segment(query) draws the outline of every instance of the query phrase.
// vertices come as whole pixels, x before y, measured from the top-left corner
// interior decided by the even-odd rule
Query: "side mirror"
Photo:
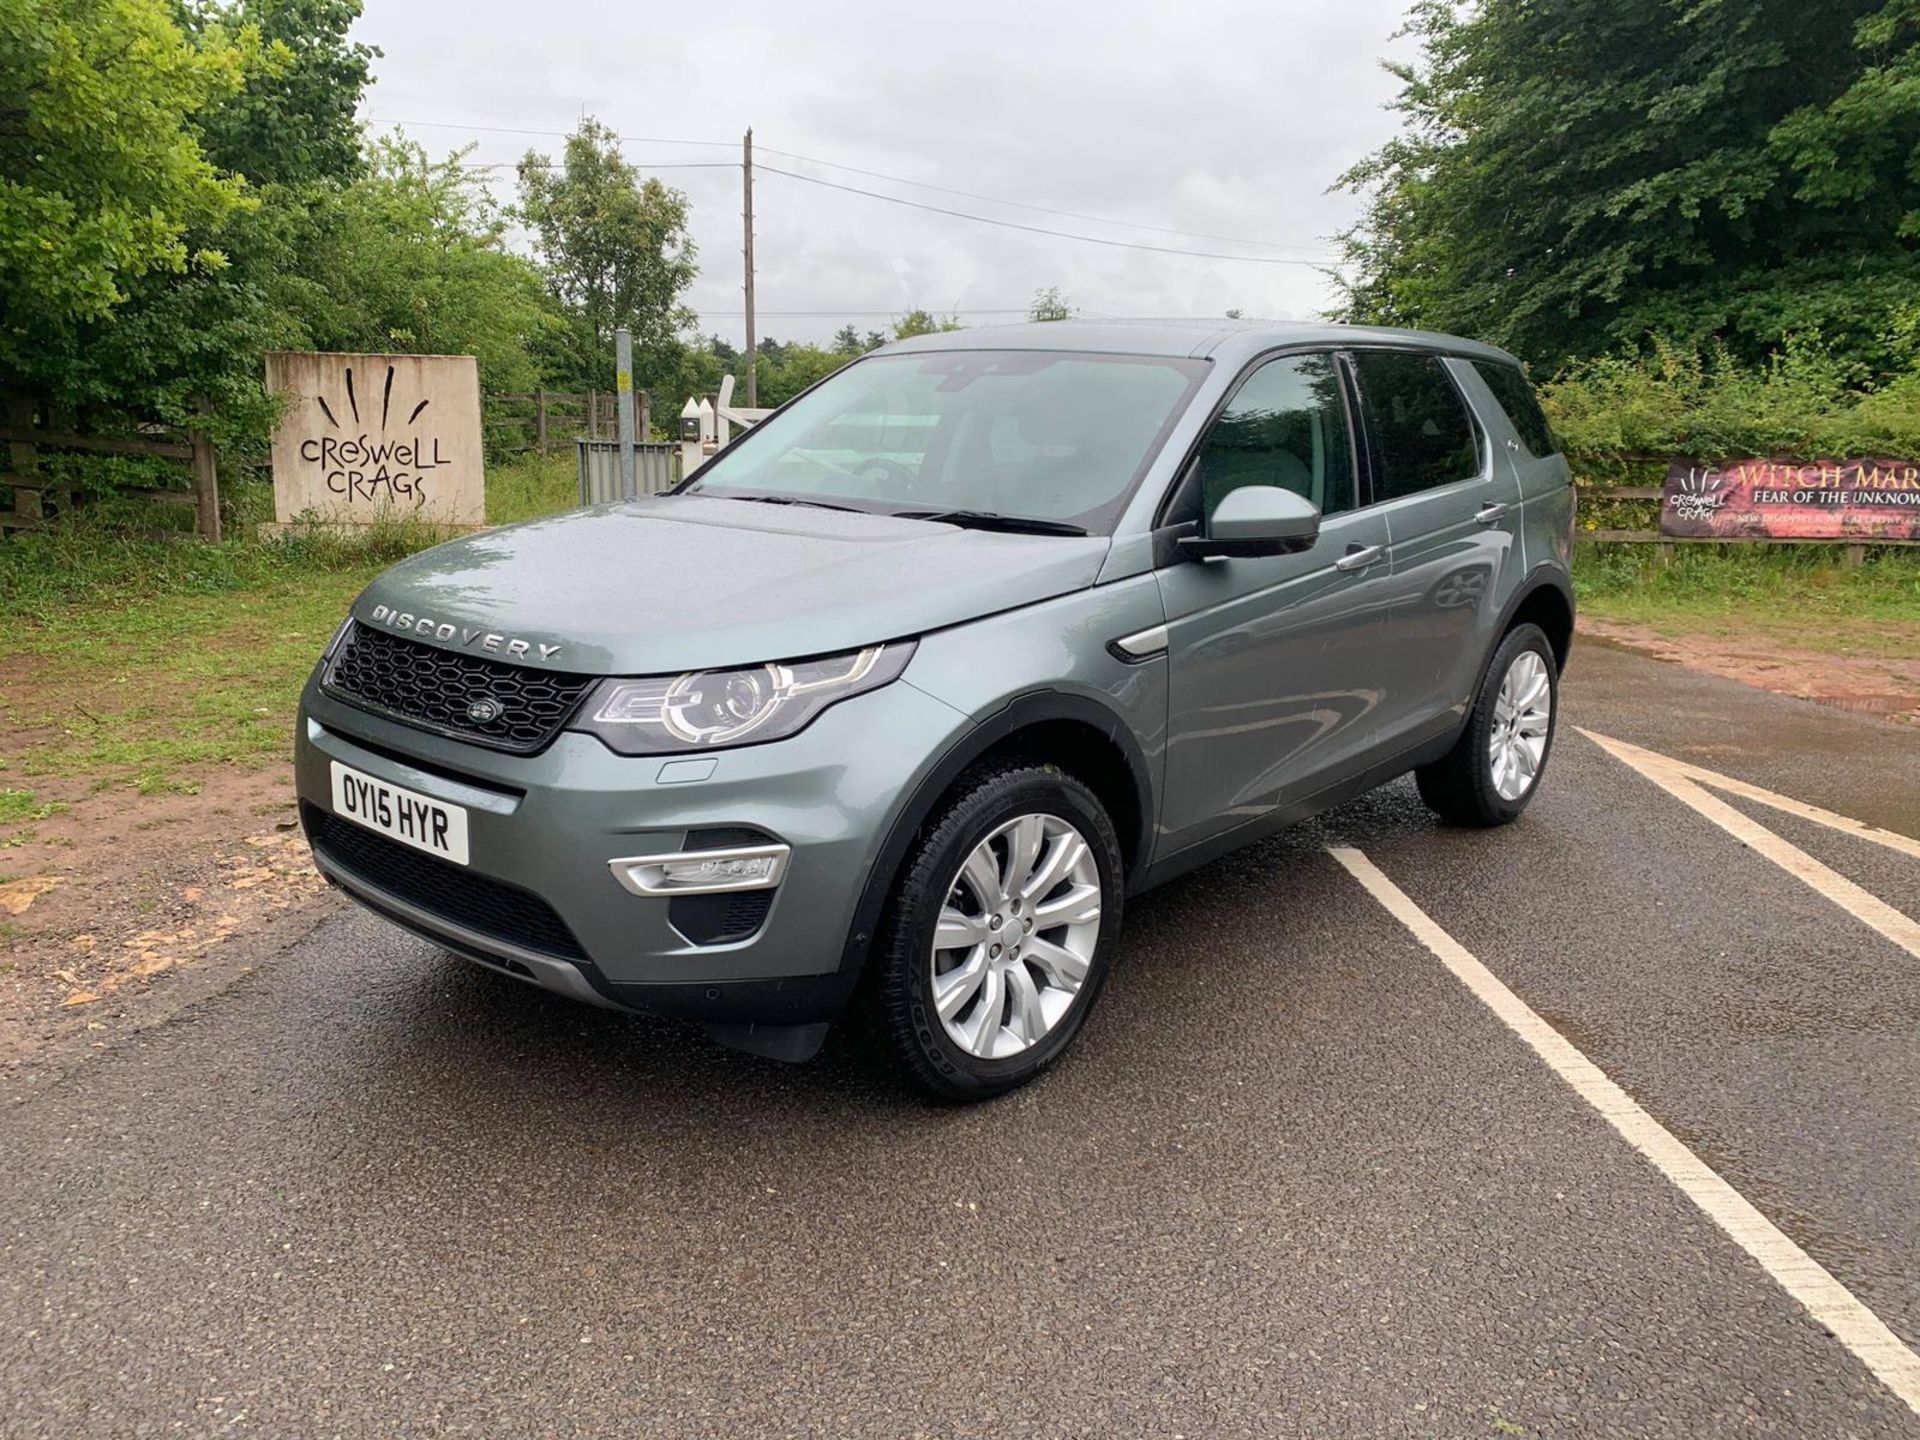
[[[1221,500],[1206,527],[1206,534],[1184,537],[1177,543],[1191,558],[1256,557],[1297,553],[1311,548],[1317,541],[1321,517],[1317,507],[1296,492],[1274,486],[1249,485],[1234,489]]]

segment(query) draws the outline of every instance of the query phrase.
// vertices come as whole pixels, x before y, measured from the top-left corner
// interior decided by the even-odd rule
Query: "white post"
[[[680,442],[682,478],[689,475],[702,463],[704,457],[701,444],[702,424],[699,404],[690,396],[680,412],[681,423]]]

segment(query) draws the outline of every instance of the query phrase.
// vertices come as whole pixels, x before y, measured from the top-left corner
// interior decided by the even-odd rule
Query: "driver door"
[[[1310,352],[1269,359],[1246,376],[1210,428],[1178,486],[1167,523],[1204,528],[1221,498],[1243,484],[1281,486],[1311,499],[1323,513],[1318,541],[1304,553],[1195,561],[1167,545],[1165,565],[1156,571],[1167,617],[1170,700],[1162,826],[1167,854],[1261,817],[1360,764],[1373,740],[1382,693],[1377,645],[1384,632],[1382,581],[1388,570],[1386,520],[1362,507],[1353,431],[1339,363],[1331,352]]]

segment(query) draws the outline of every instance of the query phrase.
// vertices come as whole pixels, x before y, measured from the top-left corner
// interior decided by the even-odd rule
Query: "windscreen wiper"
[[[881,513],[867,510],[856,506],[809,498],[784,495],[753,493],[733,493],[722,491],[703,492],[696,490],[687,493],[705,495],[709,498],[719,498],[769,504],[807,507],[854,513],[870,514]]]
[[[970,509],[928,510],[890,511],[893,517],[952,524],[966,528],[1040,535],[1085,536],[1090,533],[1085,527],[1068,522]]]

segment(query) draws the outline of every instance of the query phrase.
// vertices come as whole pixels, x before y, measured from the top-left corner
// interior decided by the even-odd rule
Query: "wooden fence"
[[[485,424],[490,448],[497,454],[537,453],[543,456],[555,449],[570,450],[577,438],[593,441],[617,439],[617,392],[591,390],[583,393],[547,391],[496,394],[485,397]],[[636,391],[636,437],[643,442],[650,437],[651,418],[649,394]]]
[[[8,467],[0,476],[0,487],[11,489],[12,507],[0,510],[0,540],[10,532],[39,528],[53,514],[71,510],[72,492],[42,474],[40,464],[43,451],[52,450],[163,458],[186,462],[191,482],[190,490],[159,486],[121,486],[159,503],[191,506],[195,512],[195,531],[202,539],[220,540],[221,524],[217,458],[208,432],[195,428],[180,432],[147,426],[144,433],[127,436],[100,436],[54,430],[36,423],[36,405],[31,396],[8,395],[5,426],[0,428],[0,441],[8,446]]]

